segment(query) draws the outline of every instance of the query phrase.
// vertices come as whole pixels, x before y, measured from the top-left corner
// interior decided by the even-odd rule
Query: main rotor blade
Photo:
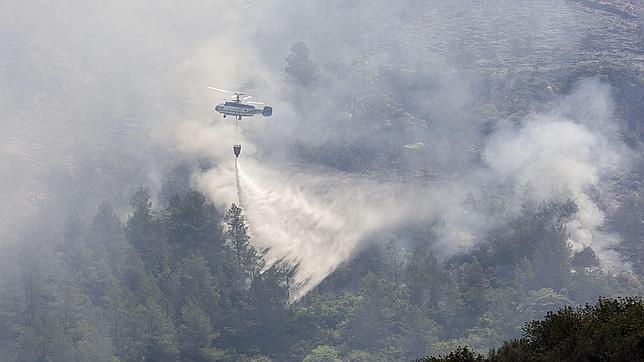
[[[248,99],[252,98],[252,96],[247,96],[240,99],[243,100],[244,100],[244,101]]]
[[[222,92],[231,94],[235,94],[235,92],[233,92],[222,89],[210,86],[207,88],[209,89]]]

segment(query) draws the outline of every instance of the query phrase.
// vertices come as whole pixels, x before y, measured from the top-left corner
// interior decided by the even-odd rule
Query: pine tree
[[[245,218],[242,214],[242,209],[233,203],[223,219],[227,225],[226,238],[236,256],[239,270],[245,280],[251,281],[261,270],[261,258],[257,251],[250,243],[250,237],[248,233],[248,228],[246,224]]]
[[[152,302],[147,307],[145,317],[147,324],[150,341],[147,343],[146,360],[155,361],[169,361],[176,360],[179,352],[176,339],[176,330],[171,320],[157,303]]]
[[[125,259],[127,248],[123,226],[109,203],[104,202],[99,207],[96,215],[90,224],[87,236],[87,245],[95,250],[97,257],[101,259],[112,268],[114,272],[114,276],[120,277]]]
[[[209,270],[206,260],[200,255],[196,254],[192,254],[184,259],[180,264],[177,271],[178,277],[178,282],[174,300],[174,305],[181,305],[186,304],[189,300],[193,302],[213,317],[220,311],[219,307],[220,297],[216,290],[215,281]]]
[[[478,261],[474,260],[473,262],[464,264],[461,270],[461,284],[460,289],[462,297],[471,321],[474,321],[483,313],[486,306],[486,293],[489,287],[489,282],[485,275],[483,268]]]
[[[291,79],[298,85],[306,88],[310,86],[315,82],[316,72],[315,66],[309,58],[309,50],[304,42],[298,42],[293,44],[290,48],[291,52],[286,59],[287,63],[285,70],[289,77]]]
[[[167,208],[166,228],[169,240],[173,247],[173,251],[181,257],[185,257],[193,251],[197,251],[203,255],[212,267],[215,262],[217,255],[223,248],[223,242],[220,215],[214,206],[198,191],[190,191],[182,197],[176,196],[172,198]]]
[[[398,289],[402,277],[403,261],[401,254],[401,249],[399,245],[393,240],[391,240],[386,243],[384,256],[388,274],[390,279],[392,279],[394,284],[395,288]]]
[[[213,331],[211,321],[207,314],[196,304],[190,301],[181,308],[181,324],[179,336],[181,355],[183,360],[190,361],[215,361],[223,358],[223,352],[212,346],[212,341],[218,337],[219,333]]]
[[[445,283],[446,277],[439,262],[429,249],[427,242],[421,240],[417,242],[406,269],[406,279],[407,289],[412,303],[423,308],[428,312],[433,313],[437,312],[438,302],[440,297],[441,289]]]

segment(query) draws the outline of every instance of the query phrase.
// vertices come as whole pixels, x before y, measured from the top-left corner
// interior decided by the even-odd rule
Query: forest
[[[526,205],[522,213],[497,230],[473,252],[439,262],[429,247],[432,236],[431,224],[406,248],[393,241],[372,244],[299,301],[290,302],[295,267],[278,262],[266,268],[262,250],[253,247],[242,208],[234,204],[226,210],[219,210],[200,193],[184,187],[160,205],[153,205],[148,190],[142,186],[132,194],[128,219],[121,221],[107,202],[99,205],[95,216],[86,224],[76,215],[69,215],[60,235],[47,235],[42,242],[15,247],[18,258],[3,259],[0,301],[0,359],[26,361],[163,361],[270,360],[337,361],[410,360],[429,355],[445,355],[463,346],[480,354],[495,346],[503,354],[511,340],[521,336],[525,321],[539,320],[562,307],[564,316],[572,312],[566,306],[582,304],[603,296],[643,294],[639,279],[626,274],[612,275],[602,271],[591,248],[571,257],[566,242],[568,236],[564,224],[578,210],[574,202]],[[531,334],[548,327],[547,321],[528,324]],[[641,336],[642,324],[632,326]],[[600,308],[610,308],[609,302],[600,302]]]
[[[0,362],[119,361],[375,361],[642,360],[644,344],[644,185],[644,8],[641,0],[492,0],[463,2],[448,0],[261,0],[139,0],[134,2],[103,0],[1,0],[0,5]],[[273,107],[272,117],[223,118],[215,107],[231,99],[217,88],[244,93],[243,99]],[[233,154],[232,145],[242,145],[241,154]]]
[[[437,357],[426,357],[420,361],[434,362],[505,361],[590,361],[595,360],[628,361],[642,360],[644,356],[644,347],[642,343],[644,316],[644,304],[641,298],[620,298],[614,299],[600,298],[597,305],[587,305],[577,308],[565,307],[556,312],[549,312],[542,321],[532,321],[525,326],[523,338],[504,342],[503,346],[497,349],[491,349],[486,357],[472,352],[466,347],[460,347],[450,353]]]

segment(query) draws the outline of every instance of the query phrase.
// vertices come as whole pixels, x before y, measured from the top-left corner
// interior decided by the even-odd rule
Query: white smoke
[[[566,97],[549,112],[528,116],[518,128],[506,123],[492,136],[484,151],[484,159],[489,167],[504,180],[511,180],[518,194],[524,185],[531,185],[531,195],[517,195],[524,199],[543,200],[574,200],[579,209],[567,226],[571,236],[569,243],[574,253],[591,246],[605,269],[626,270],[630,267],[623,263],[618,253],[612,249],[620,242],[618,237],[602,230],[606,216],[593,195],[605,196],[609,190],[611,177],[628,165],[630,153],[617,136],[617,122],[614,118],[610,86],[593,79],[579,81],[572,93]]]
[[[309,166],[291,164],[287,166],[268,160],[260,162],[252,156],[256,151],[250,141],[244,138],[232,124],[221,122],[211,126],[194,121],[184,124],[178,133],[182,149],[216,157],[218,167],[196,176],[197,184],[222,206],[241,201],[257,246],[268,251],[266,255],[269,265],[281,259],[298,266],[296,278],[299,287],[294,293],[295,298],[299,298],[318,284],[337,267],[351,258],[374,234],[409,223],[428,222],[439,217],[443,221],[434,245],[437,255],[448,256],[467,251],[485,238],[487,230],[501,222],[499,215],[489,214],[463,202],[468,192],[482,194],[491,189],[497,190],[512,213],[518,211],[525,201],[564,201],[570,199],[577,203],[579,211],[567,225],[571,236],[569,242],[574,252],[589,246],[593,248],[605,268],[617,270],[628,269],[613,248],[619,241],[618,237],[602,231],[605,215],[593,197],[597,193],[604,195],[604,183],[615,172],[626,165],[628,153],[606,124],[613,124],[610,87],[595,80],[581,82],[571,95],[552,105],[549,112],[531,114],[517,124],[501,121],[481,149],[483,162],[450,182],[426,184],[379,181],[330,169],[313,169]],[[232,143],[243,143],[239,172],[242,200],[237,200]]]
[[[88,216],[102,199],[125,207],[129,192],[139,185],[161,184],[159,176],[176,162],[173,144],[183,153],[214,159],[217,167],[195,177],[195,183],[222,208],[238,201],[231,145],[242,143],[241,182],[246,194],[244,205],[257,244],[270,249],[269,259],[285,258],[300,265],[301,295],[360,249],[371,235],[396,224],[440,217],[444,222],[434,249],[445,256],[468,250],[485,238],[485,230],[499,222],[494,215],[470,208],[462,202],[470,190],[477,195],[498,189],[498,197],[516,208],[524,199],[574,200],[581,210],[569,225],[573,250],[591,245],[607,268],[619,265],[619,257],[612,249],[619,239],[602,231],[605,215],[595,195],[606,196],[607,180],[628,161],[628,153],[618,140],[610,87],[595,80],[582,81],[572,93],[551,105],[548,112],[527,116],[517,125],[501,124],[488,139],[464,114],[477,98],[476,76],[459,72],[484,69],[503,74],[506,67],[531,68],[539,63],[554,68],[587,46],[580,42],[590,33],[597,44],[608,44],[614,32],[588,33],[597,26],[575,3],[564,1],[409,2],[355,1],[251,2],[196,1],[185,7],[173,2],[142,1],[127,6],[114,2],[82,2],[51,0],[45,4],[11,0],[0,14],[0,81],[7,86],[0,90],[0,238],[14,240],[28,219],[59,225],[71,209]],[[386,114],[394,126],[379,129],[394,137],[399,126],[414,134],[400,142],[417,146],[406,150],[430,159],[425,165],[442,165],[429,171],[454,177],[444,184],[382,183],[330,170],[303,169],[301,165],[283,166],[267,155],[286,133],[306,144],[322,145],[347,139],[370,143],[372,119],[333,116],[348,111],[342,104],[361,89],[386,94],[364,108],[378,107],[399,95],[415,112],[413,120]],[[291,43],[305,41],[321,75],[319,89],[301,98],[314,98],[300,117],[295,116],[292,96],[283,83],[284,61]],[[273,118],[241,121],[244,134],[229,121],[202,119],[223,96],[206,90],[209,85],[249,92],[276,109]],[[378,78],[387,69],[407,69],[409,81]],[[472,154],[482,153],[483,163],[467,162]],[[41,218],[38,210],[48,203],[53,205]],[[353,122],[351,138],[342,127]],[[531,185],[530,194],[523,194],[526,184]],[[176,120],[194,119],[176,126]],[[418,78],[425,70],[432,77]]]

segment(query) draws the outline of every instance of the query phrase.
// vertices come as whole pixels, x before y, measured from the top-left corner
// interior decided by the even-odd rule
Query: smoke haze
[[[268,249],[268,262],[284,259],[298,266],[299,298],[362,248],[376,234],[419,222],[441,221],[433,248],[444,257],[458,254],[485,240],[487,231],[519,210],[523,202],[573,199],[581,209],[569,226],[571,247],[576,251],[591,245],[606,268],[627,269],[614,249],[620,238],[605,231],[603,203],[611,203],[610,177],[627,167],[633,154],[620,139],[621,126],[610,84],[600,79],[584,79],[568,90],[556,71],[575,59],[587,59],[586,49],[602,48],[617,60],[633,55],[616,52],[609,37],[597,31],[610,20],[598,15],[596,23],[580,19],[581,5],[566,1],[490,1],[483,3],[352,1],[238,1],[194,2],[189,6],[170,1],[126,3],[117,2],[9,1],[2,5],[0,32],[0,89],[0,234],[3,240],[18,240],[28,225],[42,221],[41,213],[52,215],[51,226],[73,210],[84,214],[102,200],[111,199],[124,217],[129,191],[144,183],[158,193],[164,175],[177,161],[211,159],[216,166],[194,175],[194,185],[205,191],[221,209],[238,202],[231,145],[241,142],[240,175],[244,207],[256,245]],[[239,127],[210,113],[222,96],[206,89],[210,85],[247,92],[275,108],[273,117],[242,120]],[[284,72],[291,45],[302,40],[309,50],[310,74]],[[500,200],[504,207],[495,211],[470,208],[465,202],[467,196]],[[516,84],[541,90],[530,94]],[[612,24],[618,34],[627,25]],[[637,50],[637,39],[624,39]],[[525,80],[532,71],[542,78]]]

